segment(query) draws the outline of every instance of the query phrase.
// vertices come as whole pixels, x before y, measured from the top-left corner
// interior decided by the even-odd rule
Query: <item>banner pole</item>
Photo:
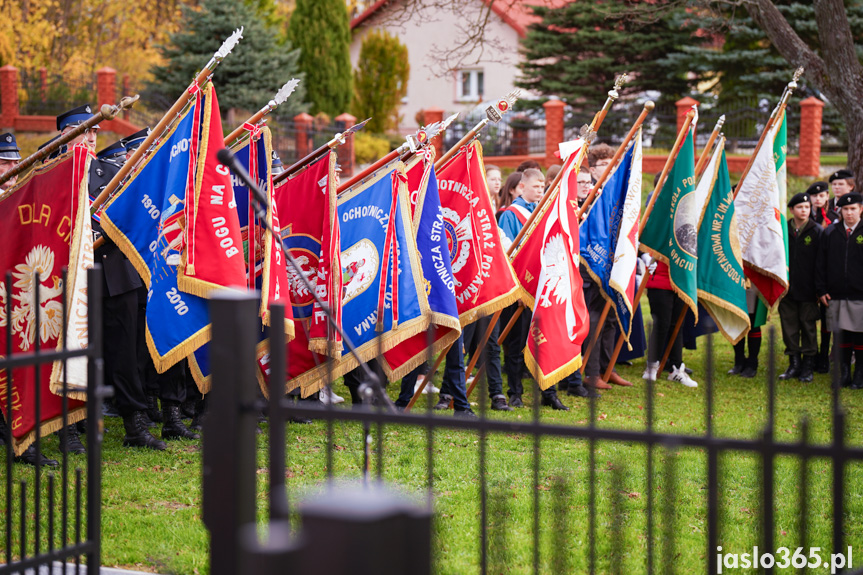
[[[702,152],[695,169],[695,173],[696,177],[700,175],[703,170],[706,166],[709,153],[725,122],[726,118],[724,114],[721,115],[714,128]]]

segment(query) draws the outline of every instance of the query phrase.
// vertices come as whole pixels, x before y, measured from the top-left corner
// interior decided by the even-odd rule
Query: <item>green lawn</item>
[[[208,535],[201,522],[200,442],[173,442],[165,453],[123,449],[121,420],[106,420],[103,475],[103,564],[166,573],[207,573]],[[646,573],[647,454],[644,447],[610,442],[596,443],[597,573],[611,572],[618,560],[623,573]],[[585,572],[588,558],[588,524],[589,446],[584,440],[543,439],[538,491],[541,505],[540,559],[543,573]],[[466,432],[435,432],[434,494],[436,517],[435,559],[437,573],[457,574],[479,572],[479,519],[478,436]],[[513,433],[488,436],[490,572],[529,573],[533,562],[533,438]],[[682,449],[670,457],[664,449],[654,450],[654,549],[656,565],[669,552],[678,573],[701,573],[706,551],[706,454],[698,449]],[[745,552],[758,543],[760,472],[755,456],[727,452],[720,457],[721,544],[725,552]],[[716,338],[716,365],[714,432],[723,437],[756,438],[766,423],[765,379],[747,380],[724,375],[731,362],[731,346]],[[780,441],[799,441],[801,418],[809,416],[812,442],[831,441],[830,389],[827,376],[818,376],[813,384],[794,382],[777,384],[776,434]],[[661,379],[656,385],[655,428],[666,433],[701,434],[705,432],[704,350],[684,353],[700,385],[695,391]],[[325,424],[289,425],[287,445],[289,498],[294,502],[319,490],[325,477]],[[395,426],[385,428],[383,477],[420,498],[427,482],[425,431]],[[618,370],[637,385],[608,391],[596,404],[599,428],[644,429],[646,425],[643,362]],[[775,489],[776,547],[805,545],[798,538],[799,462],[783,456],[777,460]],[[809,461],[809,538],[805,546],[820,546],[824,557],[831,547],[831,466],[824,460]],[[361,429],[355,424],[336,424],[334,472],[338,478],[360,478],[362,462]],[[863,465],[851,465],[844,486],[847,505],[845,521],[846,543],[859,548],[863,540]],[[840,399],[848,414],[848,442],[863,445],[863,392],[843,391]],[[568,397],[569,413],[540,410],[543,422],[587,426],[590,412],[587,401]],[[258,437],[259,471],[258,499],[261,521],[266,511],[266,434]],[[530,407],[494,417],[513,420],[531,419]],[[15,478],[33,477],[32,467],[15,466]],[[663,526],[671,525],[672,539],[662,538]],[[56,453],[56,438],[47,439],[49,453]],[[764,376],[767,350],[764,345],[760,375]],[[673,481],[665,474],[673,462]],[[346,396],[343,385],[335,389]]]

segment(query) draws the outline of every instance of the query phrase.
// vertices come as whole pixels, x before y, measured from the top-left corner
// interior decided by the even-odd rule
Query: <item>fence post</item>
[[[546,122],[545,151],[545,168],[559,162],[559,158],[555,154],[558,150],[558,146],[564,139],[564,113],[565,103],[558,99],[552,99],[542,105],[545,110]]]
[[[298,158],[302,158],[312,151],[310,139],[310,134],[312,126],[313,117],[306,113],[300,113],[294,117],[294,123],[296,131],[296,150]]]
[[[355,162],[354,136],[346,138],[345,143],[337,148],[338,152],[338,160],[341,166],[343,177],[349,177],[353,174]],[[339,132],[343,132],[356,124],[357,118],[350,114],[344,113],[334,118]]]
[[[431,107],[423,110],[423,125],[427,126],[433,123],[443,121],[444,110],[436,107]],[[444,152],[443,147],[443,135],[438,135],[433,140],[433,144],[438,158],[442,156]]]
[[[109,67],[104,67],[97,70],[97,107],[101,107],[102,103],[112,105],[116,103],[116,70]]]
[[[801,117],[799,141],[799,157],[793,174],[799,176],[808,176],[817,177],[820,173],[821,137],[823,109],[825,105],[819,98],[810,97],[801,101]]]
[[[204,422],[203,457],[203,491],[202,512],[203,520],[210,533],[210,572],[214,575],[233,575],[244,572],[240,541],[243,526],[256,523],[256,467],[255,426],[260,407],[255,407],[257,385],[255,381],[256,358],[258,294],[225,289],[216,292],[210,297],[209,309],[212,326],[211,354],[213,383],[209,398],[209,413]]]
[[[693,105],[697,105],[700,103],[693,98],[687,96],[675,102],[677,113],[677,132],[679,133],[684,124],[687,114]],[[693,132],[693,142],[695,142],[695,135]]]
[[[0,109],[0,129],[14,129],[15,120],[19,115],[18,76],[18,69],[11,65],[0,67]]]
[[[46,67],[39,67],[40,87],[40,99],[43,104],[47,102],[47,71]]]
[[[529,154],[529,133],[527,128],[522,125],[517,124],[518,117],[514,117],[510,123],[512,131],[512,142],[511,155],[520,156]]]

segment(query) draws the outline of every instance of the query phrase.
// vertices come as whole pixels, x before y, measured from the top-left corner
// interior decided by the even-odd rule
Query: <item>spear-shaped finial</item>
[[[226,57],[227,57],[242,38],[244,28],[242,26],[235,30],[222,44],[212,57],[205,67],[205,69],[212,70]]]
[[[272,109],[280,105],[286,101],[289,96],[293,93],[300,82],[300,79],[293,78],[285,83],[268,103],[269,108]]]
[[[615,100],[619,97],[619,91],[622,87],[628,80],[628,75],[625,71],[624,73],[617,77],[615,81],[612,89],[608,93],[608,97]]]
[[[516,88],[509,93],[494,104],[485,109],[488,121],[495,123],[497,123],[501,120],[503,115],[512,109],[521,94],[521,90]]]
[[[720,131],[726,120],[726,116],[724,114],[719,117],[715,129],[718,131]]]

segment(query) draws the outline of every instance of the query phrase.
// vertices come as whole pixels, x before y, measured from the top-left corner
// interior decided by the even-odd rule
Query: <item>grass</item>
[[[122,448],[122,425],[117,418],[106,421],[103,465],[102,542],[103,564],[164,573],[192,574],[208,572],[208,534],[201,521],[201,442],[172,442],[164,453]],[[609,572],[619,560],[625,573],[646,573],[647,540],[646,517],[647,489],[646,447],[612,442],[596,442],[596,572]],[[539,553],[543,573],[586,572],[588,563],[588,525],[589,445],[584,440],[542,439],[538,491],[541,509]],[[454,574],[477,572],[480,559],[478,436],[465,432],[436,431],[434,441],[435,560],[437,573]],[[487,475],[489,490],[490,572],[530,573],[533,559],[533,438],[507,433],[488,436]],[[680,573],[700,572],[706,556],[706,453],[699,449],[684,449],[674,452],[659,448],[654,451],[654,548],[656,566],[669,553]],[[720,458],[720,542],[726,552],[745,552],[758,543],[760,474],[756,456],[725,451]],[[747,380],[724,375],[732,357],[730,345],[717,339],[714,430],[718,436],[755,439],[767,423],[765,379]],[[826,443],[832,439],[829,376],[818,375],[814,383],[780,382],[777,386],[775,432],[780,441],[799,441],[803,416],[809,417],[811,442]],[[704,434],[706,427],[703,349],[684,355],[701,386],[693,390],[660,379],[655,390],[655,428],[663,433]],[[320,491],[325,475],[326,428],[322,422],[309,425],[291,424],[287,430],[288,486],[292,502]],[[426,431],[402,426],[385,427],[383,479],[420,498],[427,484]],[[597,403],[597,427],[645,430],[645,388],[640,378],[644,360],[618,371],[637,385],[608,391]],[[825,557],[831,548],[832,520],[831,500],[832,468],[827,461],[816,459],[808,462],[808,546],[820,546]],[[799,547],[799,461],[781,456],[776,463],[775,546]],[[352,424],[335,424],[334,473],[339,479],[361,478],[362,453],[361,428]],[[849,465],[844,483],[846,506],[844,525],[847,544],[858,547],[863,541],[863,464]],[[848,442],[863,445],[863,392],[842,391],[840,401],[848,413]],[[586,426],[590,415],[587,401],[565,397],[572,410],[564,413],[541,409],[543,422]],[[260,522],[266,514],[266,434],[258,437],[258,501]],[[523,421],[532,417],[530,397],[527,408],[489,417]],[[14,466],[15,478],[33,478],[33,468]],[[47,439],[47,452],[56,454],[56,438]],[[83,466],[86,460],[76,455],[71,462]],[[768,352],[762,349],[762,376]],[[673,480],[665,473],[673,462]],[[667,526],[673,538],[661,536]],[[32,501],[26,513],[32,517]]]

